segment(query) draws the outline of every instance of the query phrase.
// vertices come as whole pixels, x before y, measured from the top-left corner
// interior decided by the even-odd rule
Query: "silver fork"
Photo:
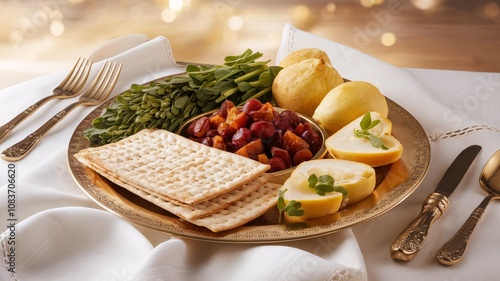
[[[84,58],[79,58],[66,78],[53,90],[53,94],[45,97],[30,106],[20,113],[10,121],[0,127],[0,141],[6,137],[14,128],[33,113],[44,104],[50,100],[58,98],[70,98],[79,95],[86,82],[91,69],[92,61]]]
[[[73,109],[80,105],[95,106],[105,101],[112,91],[118,79],[122,65],[106,61],[104,65],[100,70],[95,79],[90,86],[79,99],[78,101],[71,104],[56,114],[38,129],[19,142],[8,148],[2,152],[2,159],[9,161],[18,161],[27,155],[46,133],[68,114]]]

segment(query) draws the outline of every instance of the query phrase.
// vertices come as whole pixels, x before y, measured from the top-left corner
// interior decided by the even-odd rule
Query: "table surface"
[[[492,0],[465,1],[435,0],[423,1],[383,0],[297,1],[249,1],[233,0],[209,1],[191,0],[188,6],[176,8],[173,0],[171,7],[158,1],[148,0],[137,3],[130,1],[29,1],[10,1],[4,3],[0,13],[0,75],[0,89],[42,75],[69,68],[79,56],[85,56],[101,44],[113,38],[134,33],[144,34],[151,38],[162,35],[170,39],[176,60],[210,63],[220,63],[226,55],[238,54],[248,48],[262,52],[266,58],[274,60],[284,26],[288,21],[301,29],[349,46],[400,67],[500,72],[500,2]]]

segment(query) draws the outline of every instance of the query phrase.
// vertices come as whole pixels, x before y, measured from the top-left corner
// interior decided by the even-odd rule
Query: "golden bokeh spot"
[[[375,5],[375,0],[360,0],[360,3],[363,7],[368,8],[373,7],[371,6]]]
[[[498,4],[495,2],[489,2],[483,6],[483,12],[485,16],[489,18],[493,18],[499,15],[500,13],[500,9],[499,4]]]
[[[244,21],[243,20],[240,16],[233,16],[229,18],[228,23],[227,23],[230,30],[237,31],[241,29],[243,25]]]
[[[170,9],[164,9],[162,12],[161,17],[164,22],[169,23],[173,22],[176,18],[176,12]]]
[[[393,46],[396,42],[396,35],[393,33],[388,32],[381,35],[381,41],[383,45],[388,47]]]
[[[50,25],[50,31],[52,35],[57,36],[61,36],[64,32],[65,28],[64,24],[60,21],[52,21]]]
[[[332,2],[333,3],[328,3],[326,6],[326,11],[330,12],[334,12],[336,9],[336,4]]]
[[[321,18],[324,20],[330,20],[334,18],[335,11],[337,7],[336,7],[335,3],[329,3],[321,9]]]
[[[440,4],[440,0],[411,0],[411,3],[417,8],[421,10],[433,10],[437,8]]]
[[[311,12],[308,6],[304,5],[296,5],[292,10],[292,16],[294,20],[301,21],[306,21],[310,18],[311,14]]]
[[[181,0],[169,0],[169,6],[172,11],[177,12],[182,10],[183,6],[183,1]]]

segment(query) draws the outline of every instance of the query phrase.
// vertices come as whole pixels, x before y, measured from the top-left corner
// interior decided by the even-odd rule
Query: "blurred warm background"
[[[170,39],[176,60],[207,63],[220,63],[225,56],[237,54],[248,48],[263,52],[266,59],[274,59],[284,26],[288,21],[299,28],[357,49],[397,66],[408,67],[500,72],[500,0],[314,0],[310,1],[284,0],[275,1],[269,0],[146,0],[140,1],[126,0],[116,1],[94,0],[30,0],[18,1],[2,0],[0,14],[0,89],[28,79],[70,67],[78,57],[87,55],[107,40],[129,34],[140,33],[152,38],[161,35]]]

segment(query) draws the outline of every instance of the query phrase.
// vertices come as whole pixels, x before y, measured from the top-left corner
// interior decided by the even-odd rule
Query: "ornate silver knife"
[[[463,150],[456,158],[447,170],[438,184],[434,192],[429,195],[424,202],[420,213],[403,231],[396,239],[390,247],[391,257],[396,260],[409,261],[413,259],[420,250],[424,242],[430,227],[442,214],[448,206],[448,198],[452,193],[460,182],[478,153],[482,148],[477,145],[472,145]]]

